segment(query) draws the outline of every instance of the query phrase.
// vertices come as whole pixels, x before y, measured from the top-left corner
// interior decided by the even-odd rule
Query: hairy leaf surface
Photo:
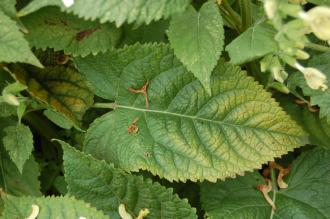
[[[22,124],[18,124],[16,125],[8,126],[3,130],[5,134],[3,138],[3,143],[4,147],[8,152],[9,155],[11,159],[15,164],[20,172],[21,173],[22,173],[24,165],[27,160],[31,155],[33,147],[33,136],[29,127]]]
[[[264,185],[266,184],[262,177],[258,172],[250,173],[245,176],[223,182],[217,182],[216,184],[208,183],[203,183],[201,186],[202,205],[209,219],[253,218],[257,219],[272,218],[304,218],[323,219],[328,218],[330,211],[330,198],[329,194],[330,190],[329,184],[330,180],[330,151],[318,149],[317,150],[307,151],[294,161],[290,173],[284,180],[288,185],[288,189],[282,189],[275,193],[270,193],[271,198],[275,199],[276,210],[271,218],[271,208],[264,198],[261,192],[256,189],[256,185]]]
[[[95,54],[100,52],[104,52],[114,47],[120,39],[121,31],[112,24],[108,23],[104,24],[100,24],[96,21],[86,21],[73,15],[60,12],[59,8],[53,7],[47,7],[23,18],[22,21],[28,30],[30,32],[25,36],[32,46],[39,48],[46,49],[47,47],[52,48],[56,51],[63,50],[67,54],[86,56],[91,53]]]
[[[14,66],[12,70],[18,80],[27,86],[30,94],[39,100],[47,104],[55,110],[74,122],[78,126],[85,112],[93,103],[93,95],[89,90],[84,79],[81,76],[74,68],[62,66],[48,67],[42,70],[26,67],[25,69]]]
[[[258,23],[248,29],[238,37],[232,41],[229,45],[226,46],[226,50],[227,50],[231,59],[231,63],[236,64],[241,64],[257,59],[266,55],[272,52],[277,52],[277,44],[274,39],[275,35],[275,31],[269,24],[265,23]]]
[[[43,67],[39,61],[30,50],[28,42],[24,38],[23,34],[20,31],[15,21],[14,21],[9,17],[0,9],[0,21],[1,19],[0,26],[0,62],[17,62],[28,63],[39,67]]]
[[[301,128],[287,116],[269,94],[259,85],[238,68],[222,62],[213,73],[211,80],[211,95],[207,94],[201,83],[192,76],[174,56],[172,51],[166,45],[136,45],[114,52],[75,60],[77,66],[94,86],[98,85],[98,89],[103,89],[100,79],[109,88],[101,94],[110,99],[115,98],[117,109],[97,119],[91,126],[87,133],[84,150],[96,157],[113,163],[117,166],[129,171],[137,171],[141,169],[146,169],[170,180],[199,180],[206,179],[214,181],[218,179],[241,174],[245,171],[260,167],[260,165],[293,149],[304,144],[304,133]],[[143,95],[130,92],[128,86],[137,89],[142,87],[148,81],[149,108],[146,110],[146,101]]]
[[[61,0],[35,0],[19,12],[20,17],[46,6],[53,5],[59,6],[64,10],[68,12],[72,12],[80,17],[93,20],[99,19],[101,23],[109,22],[115,22],[117,26],[121,26],[124,22],[140,24],[144,23],[148,24],[154,21],[156,21],[162,18],[167,18],[174,14],[183,12],[190,3],[191,0],[123,0],[96,0],[92,1],[88,0],[84,0],[76,1],[71,7],[67,8],[64,6]]]
[[[6,196],[4,199],[5,209],[2,215],[2,219],[24,218],[28,218],[32,213],[32,205],[38,206],[39,212],[36,218],[45,219],[65,218],[80,219],[84,218],[93,219],[110,219],[110,218],[83,201],[78,200],[72,197],[65,196],[63,197],[42,197],[38,198],[34,197],[23,197]]]
[[[127,211],[136,218],[140,210],[144,208],[149,209],[150,213],[147,218],[153,219],[175,219],[173,218],[182,219],[186,218],[189,219],[197,218],[194,209],[189,206],[187,200],[180,200],[178,196],[173,194],[173,190],[167,189],[159,184],[155,183],[148,179],[144,179],[140,176],[133,176],[111,166],[102,161],[97,160],[89,155],[87,156],[71,147],[67,143],[61,142],[64,152],[64,162],[65,178],[68,184],[69,193],[90,203],[94,206],[112,216],[112,218],[120,218],[118,214],[118,208],[119,204],[124,204]]]
[[[224,33],[222,18],[219,10],[215,2],[209,1],[202,6],[199,12],[196,11],[192,5],[185,12],[177,15],[172,18],[168,32],[169,40],[175,54],[183,63],[202,83],[209,93],[210,91],[210,78],[212,71],[216,65],[221,53],[223,47]]]

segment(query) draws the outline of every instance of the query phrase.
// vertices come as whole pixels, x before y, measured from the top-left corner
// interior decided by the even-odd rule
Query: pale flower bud
[[[318,6],[313,8],[306,13],[300,13],[299,16],[308,23],[313,33],[320,39],[325,41],[329,41],[330,39],[330,8],[328,7],[322,6]]]
[[[302,66],[298,63],[296,63],[295,66],[297,69],[303,73],[305,79],[308,86],[313,89],[317,89],[321,88],[322,91],[326,90],[328,88],[327,83],[327,79],[325,75],[321,72],[315,68],[309,67],[306,68]]]
[[[65,6],[65,7],[69,7],[73,5],[74,4],[74,0],[62,0],[62,1]]]
[[[273,67],[272,66],[271,71],[273,75],[274,79],[282,83],[283,83],[285,79],[286,79],[288,74],[282,69],[278,67]]]
[[[277,5],[276,0],[265,0],[264,3],[264,9],[266,13],[267,17],[271,19],[274,18],[277,8]]]
[[[15,106],[19,106],[20,104],[20,103],[16,96],[12,94],[8,93],[6,94],[4,94],[3,97],[3,102],[4,100],[7,104]]]
[[[120,204],[118,208],[118,212],[121,218],[124,219],[133,219],[133,217],[126,211],[125,206],[124,204]]]

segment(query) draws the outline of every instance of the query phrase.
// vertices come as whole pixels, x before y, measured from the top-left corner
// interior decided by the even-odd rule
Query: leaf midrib
[[[218,121],[204,118],[196,116],[192,116],[183,114],[166,111],[155,110],[142,108],[135,107],[118,104],[117,105],[116,103],[115,108],[120,108],[130,110],[138,111],[146,113],[155,113],[179,117],[181,117],[194,120],[198,120],[206,122],[213,123],[224,126],[231,126],[237,128],[247,128],[262,131],[264,132],[265,131],[292,137],[297,137],[297,138],[301,137],[301,136],[289,134],[282,132],[272,130],[246,126],[229,123],[222,121]]]

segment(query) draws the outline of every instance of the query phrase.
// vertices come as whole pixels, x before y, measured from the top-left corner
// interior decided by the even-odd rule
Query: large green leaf
[[[64,162],[65,178],[68,185],[69,193],[90,203],[94,206],[112,216],[112,218],[120,218],[118,214],[118,208],[119,204],[124,204],[128,212],[136,218],[142,208],[147,208],[150,212],[147,219],[167,219],[183,219],[185,218],[190,219],[197,218],[194,209],[189,206],[187,200],[180,200],[178,196],[173,194],[172,190],[164,188],[159,183],[154,183],[149,179],[145,180],[140,176],[136,176],[130,175],[105,163],[76,150],[65,143],[61,142],[64,152]]]
[[[214,184],[210,183],[203,183],[201,186],[201,197],[203,209],[206,211],[208,218],[212,219],[251,218],[258,219],[273,218],[322,219],[329,218],[330,212],[330,189],[329,185],[330,181],[330,151],[318,149],[306,152],[293,162],[291,171],[284,181],[288,184],[288,189],[282,189],[274,193],[270,193],[270,197],[275,200],[276,210],[271,217],[272,211],[270,206],[264,198],[261,192],[256,189],[257,185],[266,184],[261,175],[257,172],[248,174],[239,178],[228,180],[224,182],[220,181]]]
[[[119,40],[121,33],[122,32],[113,25],[108,23],[104,24],[100,24],[96,21],[86,21],[73,15],[60,12],[59,8],[51,7],[47,7],[23,18],[22,21],[28,30],[30,32],[25,36],[32,46],[39,48],[46,49],[47,47],[54,48],[55,51],[62,50],[67,54],[86,56],[91,53],[95,54],[100,52],[104,52],[114,47]]]
[[[203,179],[214,180],[243,173],[245,171],[260,167],[260,165],[293,149],[305,143],[303,130],[293,122],[262,87],[238,68],[222,62],[213,73],[211,80],[211,95],[207,94],[200,82],[193,77],[174,56],[173,52],[165,45],[136,45],[106,54],[75,59],[75,64],[94,86],[103,91],[103,97],[111,99],[115,98],[116,110],[97,119],[88,130],[86,137],[84,150],[119,167],[129,171],[137,171],[141,169],[147,169],[153,173],[171,180],[183,180],[190,179],[194,181]],[[135,94],[129,91],[127,87],[139,88],[143,86],[149,80],[148,94],[149,98],[149,109],[146,109],[145,97],[140,94]]]
[[[16,165],[21,174],[22,173],[25,162],[28,160],[31,155],[33,147],[33,136],[29,127],[22,124],[19,124],[15,125],[9,126],[4,129],[5,137],[4,135],[3,142],[4,148],[8,151],[9,155],[12,160]]]
[[[39,196],[41,195],[40,190],[40,184],[38,180],[39,174],[39,167],[32,155],[25,163],[21,174],[17,167],[10,158],[8,154],[3,147],[1,140],[0,142],[0,186],[5,192],[10,194],[19,196],[20,195],[28,195]],[[16,121],[10,118],[0,118],[0,138],[4,137],[4,128],[6,127],[15,125]]]
[[[81,76],[74,68],[62,66],[47,67],[42,70],[25,66],[24,70],[18,66],[14,66],[10,69],[19,81],[27,86],[30,94],[39,100],[47,104],[56,111],[60,113],[72,121],[78,126],[85,112],[93,103],[93,95],[89,90],[84,79]]]
[[[1,19],[0,26],[0,62],[19,62],[28,63],[39,67],[43,67],[39,61],[30,50],[28,43],[24,38],[23,34],[20,31],[15,21],[14,21],[9,17],[0,9],[0,21]]]
[[[175,55],[180,59],[187,68],[189,70],[200,80],[209,93],[210,91],[210,78],[212,71],[216,65],[221,53],[223,47],[224,33],[222,18],[219,10],[214,1],[210,1],[204,4],[203,4],[199,12],[198,12],[191,6],[184,12],[173,17],[170,23],[168,34],[171,46],[174,50]]]
[[[330,125],[330,68],[330,52],[319,55],[314,55],[309,62],[309,67],[313,67],[318,69],[324,73],[327,77],[327,86],[329,87],[326,91],[311,89],[307,84],[302,73],[298,72],[292,75],[289,79],[291,89],[294,89],[296,87],[300,87],[303,91],[304,95],[310,96],[310,102],[312,106],[318,105],[320,108],[320,119],[325,118]]]
[[[93,19],[91,20],[99,19],[102,24],[108,21],[115,22],[117,26],[121,26],[124,22],[140,24],[144,23],[148,24],[154,21],[156,21],[162,18],[167,18],[176,13],[183,12],[190,3],[191,0],[130,0],[126,1],[120,0],[93,0],[95,1],[85,0],[76,1],[73,5],[68,8],[64,6],[61,0],[34,0],[26,7],[19,12],[20,17],[46,6],[53,5],[59,6],[64,10],[68,12],[72,12],[80,17],[87,19]]]
[[[34,197],[24,197],[4,196],[4,211],[2,215],[3,219],[23,218],[58,219],[80,219],[84,218],[93,219],[110,219],[110,218],[83,201],[78,200],[72,197],[65,196],[63,197],[42,197],[38,198]],[[36,217],[28,217],[32,215]],[[33,208],[38,210],[33,211]],[[38,212],[34,214],[32,212]]]
[[[265,23],[257,23],[252,27],[251,27],[244,32],[231,42],[226,48],[229,54],[231,61],[231,63],[236,64],[242,64],[256,59],[264,56],[270,53],[277,51],[277,44],[274,39],[275,31],[269,24]]]

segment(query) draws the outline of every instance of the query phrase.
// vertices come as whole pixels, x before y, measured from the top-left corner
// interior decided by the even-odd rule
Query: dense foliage
[[[31,219],[55,218],[140,219],[246,218],[250,219],[279,218],[318,219],[330,218],[330,96],[330,0],[90,0],[1,0],[0,5],[0,213],[4,219],[24,218]]]

